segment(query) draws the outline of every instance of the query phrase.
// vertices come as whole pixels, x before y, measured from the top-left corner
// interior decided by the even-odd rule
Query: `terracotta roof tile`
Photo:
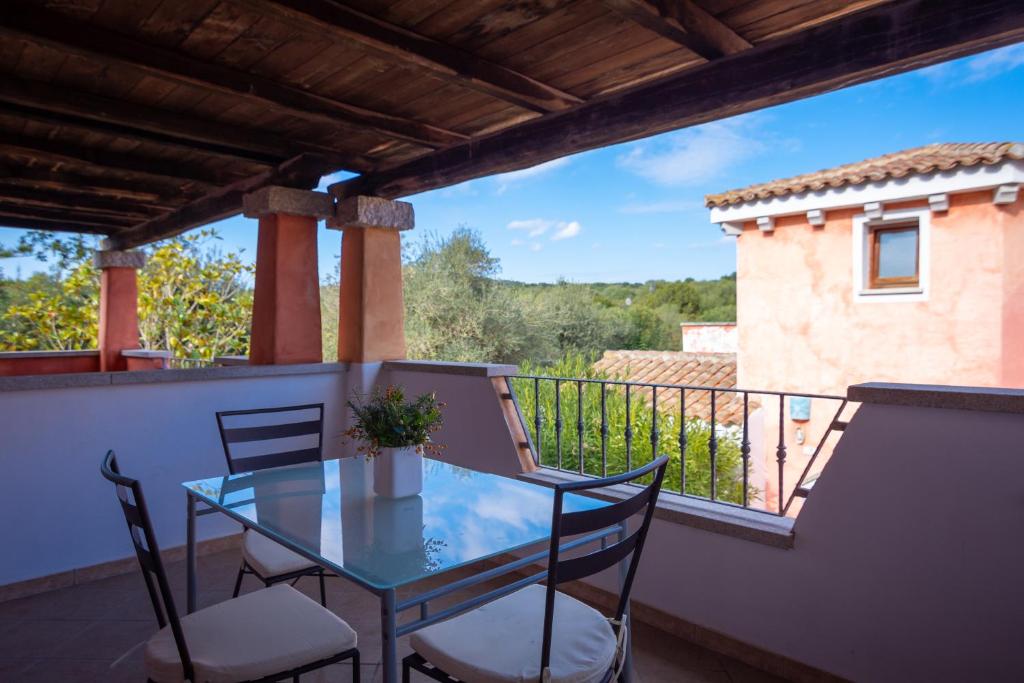
[[[613,350],[606,352],[594,365],[594,369],[610,378],[642,383],[662,384],[729,389],[736,388],[736,354],[698,354],[685,352]],[[739,425],[744,417],[742,395],[716,392],[716,424]],[[693,390],[686,394],[686,415],[710,421],[710,392]],[[659,409],[679,411],[680,391],[664,389],[657,392]],[[637,391],[650,404],[652,392],[649,388]]]
[[[1014,142],[995,143],[948,143],[928,145],[815,172],[753,185],[717,194],[705,195],[707,207],[722,206],[786,195],[903,177],[913,174],[923,174],[979,165],[993,165],[1008,160],[1024,160],[1024,143]]]

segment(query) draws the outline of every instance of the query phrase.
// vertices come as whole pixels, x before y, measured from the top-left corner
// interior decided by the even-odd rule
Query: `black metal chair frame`
[[[229,473],[235,475],[238,471],[248,471],[322,460],[323,434],[323,403],[272,408],[224,411],[215,413]],[[254,465],[242,465],[240,470],[231,454],[230,444],[259,441],[302,435],[318,434],[318,444],[316,448],[282,452],[269,455],[240,458],[239,461],[254,460]],[[234,584],[233,597],[238,597],[245,574],[253,575],[267,587],[281,582],[290,581],[293,585],[303,576],[315,576],[319,578],[320,603],[326,607],[326,596],[325,577],[334,575],[326,572],[322,567],[311,567],[293,572],[264,577],[243,559]],[[314,409],[319,411],[318,420],[253,427],[233,428],[224,427],[224,417],[293,412]]]
[[[546,585],[546,597],[540,670],[541,677],[550,664],[555,598],[559,584],[591,576],[620,562],[632,553],[620,593],[615,615],[611,622],[617,639],[623,635],[624,619],[629,602],[629,597],[668,462],[668,456],[661,456],[645,466],[623,474],[601,479],[570,482],[555,485],[555,491]],[[563,500],[566,493],[588,491],[635,481],[653,473],[653,481],[636,495],[608,506],[591,510],[563,513]],[[561,539],[565,536],[576,536],[627,523],[628,519],[643,511],[643,520],[637,531],[613,544],[602,543],[601,548],[583,556],[560,560]],[[460,683],[457,679],[431,664],[420,654],[414,653],[403,659],[403,683],[410,683],[411,669],[443,683]],[[602,679],[602,683],[610,683],[615,676],[615,663]]]
[[[123,511],[158,624],[161,629],[170,625],[182,666],[184,680],[195,681],[193,665],[165,570],[140,483],[136,480],[121,474],[114,451],[109,450],[101,465],[101,475],[114,484]],[[299,675],[346,660],[351,658],[353,667],[353,682],[358,683],[360,675],[360,656],[357,648],[352,648],[330,657],[246,683],[266,683],[291,678],[297,681]]]

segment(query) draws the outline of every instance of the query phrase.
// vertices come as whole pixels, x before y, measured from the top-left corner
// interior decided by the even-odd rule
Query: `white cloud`
[[[668,186],[681,186],[695,184],[719,177],[739,164],[764,152],[768,147],[762,140],[763,136],[756,132],[756,117],[744,116],[724,121],[717,121],[638,143],[616,161],[620,167],[658,184]]]
[[[970,59],[967,63],[968,74],[965,79],[968,82],[975,82],[989,79],[1024,65],[1024,44],[1015,44],[980,55]]]
[[[675,213],[683,212],[692,210],[703,209],[705,205],[701,202],[696,200],[670,200],[645,203],[634,203],[628,204],[619,208],[619,212],[625,214]]]
[[[582,228],[578,221],[559,221],[547,219],[536,218],[510,221],[507,225],[507,229],[525,231],[529,237],[535,238],[551,232],[550,240],[562,240],[574,237],[580,234]]]
[[[536,218],[538,219],[514,220],[507,224],[507,228],[511,230],[519,230],[526,231],[529,237],[536,237],[541,235],[548,231],[555,223],[554,221]]]
[[[994,78],[1024,65],[1024,44],[1015,44],[965,59],[937,64],[917,71],[916,74],[926,79],[935,87],[950,86],[955,87],[984,81]]]
[[[517,246],[521,246],[525,243],[522,240],[518,239],[515,239],[511,240],[510,244],[515,247]]]
[[[539,242],[534,242],[529,245],[529,247],[530,251],[534,252],[538,252],[542,250],[543,246]]]
[[[565,223],[559,223],[559,226],[556,232],[551,237],[552,240],[562,240],[572,238],[578,236],[581,231],[581,227],[580,223],[576,221]]]
[[[568,165],[570,161],[569,157],[564,157],[539,164],[535,166],[494,176],[493,179],[497,185],[496,192],[501,195],[511,186],[520,182],[532,179]]]

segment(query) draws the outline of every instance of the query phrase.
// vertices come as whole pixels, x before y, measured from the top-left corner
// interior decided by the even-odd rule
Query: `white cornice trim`
[[[765,217],[801,214],[816,210],[825,211],[863,206],[872,203],[882,204],[927,198],[934,195],[953,194],[1012,185],[1024,184],[1024,161],[1005,161],[997,165],[968,167],[935,173],[841,187],[752,201],[710,209],[710,222],[720,224],[726,223],[739,224]]]

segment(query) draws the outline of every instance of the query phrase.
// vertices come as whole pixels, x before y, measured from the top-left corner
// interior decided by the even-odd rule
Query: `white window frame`
[[[928,206],[916,208],[904,209],[883,212],[882,218],[872,220],[862,213],[853,217],[852,243],[853,261],[853,298],[855,303],[884,303],[917,302],[928,300],[930,281],[931,211]],[[891,287],[874,289],[870,288],[871,247],[870,232],[872,228],[908,222],[916,219],[918,226],[918,243],[919,281],[916,287]]]

